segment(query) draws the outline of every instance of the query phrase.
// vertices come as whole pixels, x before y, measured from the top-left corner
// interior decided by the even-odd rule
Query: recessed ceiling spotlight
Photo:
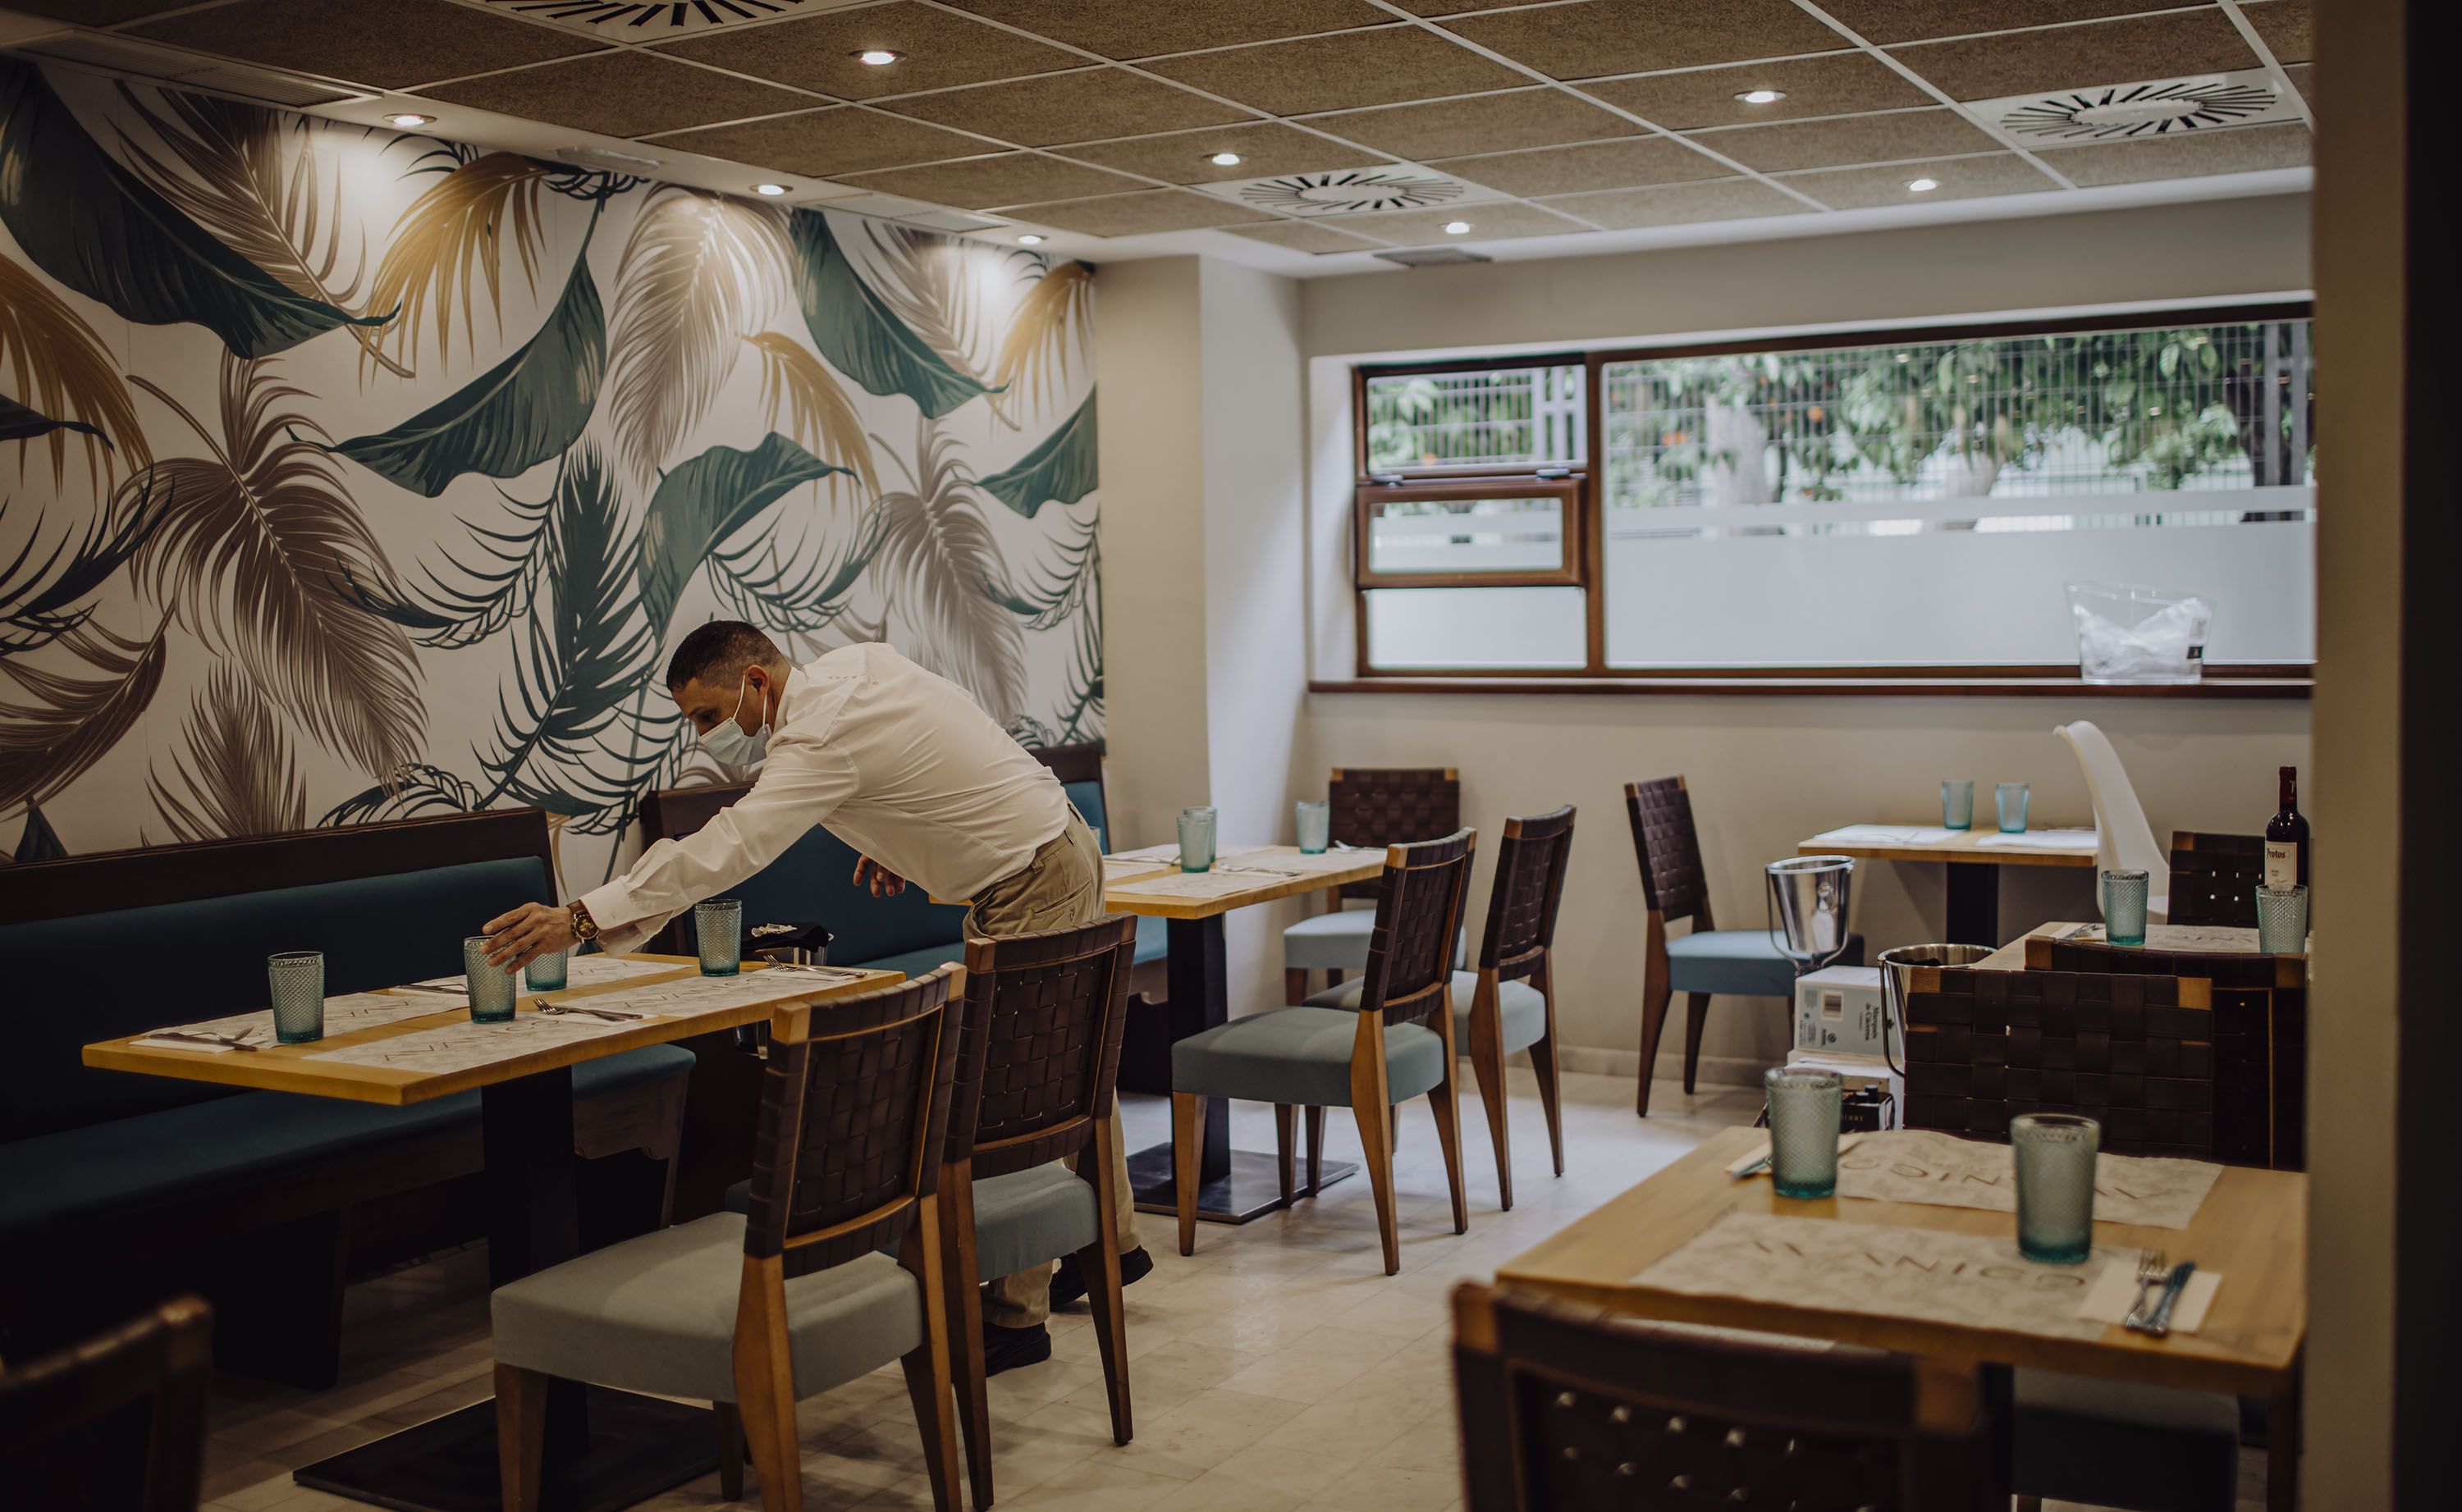
[[[789,185],[773,182],[764,182],[754,185],[755,193],[765,197],[780,197],[789,193]]]
[[[1932,191],[1939,187],[1938,180],[1930,178],[1917,178],[1908,181],[1906,186],[1911,192],[1923,193]]]
[[[389,123],[400,128],[408,129],[433,124],[436,118],[432,116],[415,113],[393,114],[387,117]]]
[[[1020,245],[1031,246],[1042,245],[1046,239],[1042,235],[1028,233],[1020,235],[1017,240]]]
[[[856,61],[867,66],[883,67],[901,61],[906,55],[897,50],[882,48],[856,50],[852,55]]]
[[[1208,161],[1214,165],[1226,167],[1239,165],[1243,160],[1238,153],[1226,151],[1220,151],[1209,155]]]
[[[1454,221],[1445,224],[1444,231],[1450,235],[1463,235],[1469,233],[1472,228],[1470,223],[1463,221]]]
[[[1786,97],[1784,91],[1762,88],[1738,93],[1734,97],[1740,102],[1757,105],[1774,103]]]

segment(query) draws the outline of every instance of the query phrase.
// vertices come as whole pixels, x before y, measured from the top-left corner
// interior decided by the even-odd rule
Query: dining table
[[[1926,824],[1855,823],[1812,836],[1799,842],[1798,855],[1833,855],[1903,863],[1935,863],[1944,866],[1944,942],[1999,947],[1999,887],[2003,868],[2013,866],[2095,869],[2098,865],[2098,833],[2090,826],[2036,826],[2017,833],[1981,828],[1952,830]]]
[[[2222,1165],[2182,1229],[2097,1219],[2093,1244],[2116,1265],[2148,1248],[2221,1274],[2196,1331],[2154,1338],[2113,1324],[2039,1332],[1984,1307],[1966,1316],[1894,1303],[1887,1287],[1680,1283],[1679,1267],[1660,1265],[1726,1220],[1783,1219],[1874,1226],[1839,1231],[1863,1250],[1887,1246],[1864,1237],[1895,1233],[2006,1240],[2005,1254],[1980,1269],[2001,1271],[2017,1285],[2041,1285],[2045,1273],[2082,1268],[2033,1265],[2016,1251],[2014,1216],[2006,1210],[1846,1196],[1816,1200],[1782,1199],[1766,1179],[1737,1179],[1728,1168],[1766,1143],[1766,1130],[1734,1128],[1719,1132],[1665,1168],[1498,1268],[1499,1283],[1651,1321],[1724,1327],[1891,1351],[1957,1364],[2028,1368],[2087,1377],[2262,1398],[2269,1402],[2267,1496],[2272,1512],[2296,1507],[2299,1383],[2305,1323],[2307,1177],[2300,1172]]]
[[[520,999],[510,1023],[476,1025],[460,991],[437,982],[384,990],[413,1002],[422,995],[436,1008],[300,1044],[223,1045],[161,1043],[162,1029],[84,1046],[85,1065],[232,1087],[404,1107],[475,1090],[481,1106],[484,1206],[491,1288],[548,1267],[580,1253],[572,1068],[592,1059],[768,1020],[777,1007],[838,999],[902,981],[902,972],[745,963],[737,978],[703,977],[694,957],[636,954],[573,957],[576,984],[590,962],[616,960],[644,969]],[[715,1469],[718,1437],[706,1408],[561,1380],[551,1391],[542,1512],[592,1512],[632,1505]],[[501,1505],[494,1402],[490,1398],[296,1470],[297,1484],[405,1512],[495,1512]]]

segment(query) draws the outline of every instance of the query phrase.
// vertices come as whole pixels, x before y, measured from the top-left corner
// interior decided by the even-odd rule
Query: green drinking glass
[[[283,1044],[308,1043],[323,1037],[324,961],[319,950],[274,953],[268,958],[269,986],[276,1040]]]
[[[2305,954],[2307,948],[2308,889],[2304,884],[2279,890],[2259,884],[2255,891],[2257,905],[2259,949],[2268,954]]]
[[[2148,871],[2137,869],[2105,869],[2099,875],[2101,901],[2107,944],[2124,947],[2143,947],[2146,940],[2150,878]]]
[[[731,976],[739,973],[741,965],[743,905],[739,898],[721,898],[704,901],[694,907],[694,920],[701,969],[703,976]]]
[[[2005,834],[2022,834],[2028,829],[2029,784],[2024,782],[1998,782],[1995,790],[1998,832]]]
[[[515,1017],[516,988],[512,972],[488,961],[489,936],[466,937],[464,946],[464,973],[471,1021],[485,1023],[509,1022]]]
[[[532,993],[550,992],[564,990],[568,981],[570,949],[552,952],[534,959],[523,969],[528,989]]]
[[[1764,1075],[1771,1154],[1770,1171],[1778,1195],[1795,1200],[1829,1198],[1835,1191],[1843,1105],[1843,1080],[1837,1074],[1804,1067],[1778,1067]]]
[[[1299,800],[1296,805],[1296,817],[1298,847],[1303,854],[1323,854],[1329,850],[1329,802],[1326,800]]]
[[[1972,828],[1975,793],[1975,783],[1971,780],[1944,780],[1941,785],[1942,797],[1943,827],[1954,831],[1964,831]]]
[[[1179,863],[1182,872],[1200,873],[1210,870],[1216,856],[1217,811],[1209,806],[1184,809],[1178,820]]]
[[[2029,1114],[2012,1118],[2009,1128],[2015,1175],[2019,1248],[2024,1257],[2041,1264],[2082,1264],[2090,1254],[2100,1126],[2093,1118],[2062,1114]]]

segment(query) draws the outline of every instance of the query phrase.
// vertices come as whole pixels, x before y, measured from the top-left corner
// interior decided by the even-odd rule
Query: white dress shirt
[[[789,673],[776,709],[767,752],[751,790],[689,837],[654,842],[624,876],[582,896],[607,951],[637,950],[673,917],[759,873],[814,825],[822,825],[860,853],[939,898],[964,899],[1024,868],[1037,850],[1066,828],[1069,807],[1058,780],[954,684],[918,666],[885,644],[842,647]]]

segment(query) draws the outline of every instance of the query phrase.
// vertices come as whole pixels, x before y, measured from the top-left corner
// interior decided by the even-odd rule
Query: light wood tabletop
[[[898,971],[869,971],[853,980],[834,980],[746,962],[744,973],[777,977],[775,996],[725,1007],[659,1017],[464,1069],[436,1073],[312,1058],[325,1053],[468,1021],[466,1001],[438,994],[438,1012],[296,1045],[270,1045],[252,1052],[220,1052],[140,1045],[143,1033],[84,1046],[85,1065],[256,1090],[279,1091],[388,1105],[412,1104],[639,1048],[767,1020],[781,1005],[822,1003],[902,982]],[[673,966],[673,970],[520,998],[517,1016],[529,1017],[541,1003],[583,1002],[594,996],[700,976],[693,957],[639,953],[617,958]]]
[[[2252,927],[2201,925],[2194,926],[2149,925],[2143,948],[2151,952],[2260,954],[2257,930]],[[2041,925],[1975,964],[1976,969],[2025,970],[2028,941],[2036,940],[2104,944],[2104,926],[2093,922],[2054,922]]]
[[[1170,919],[1195,920],[1228,913],[1240,908],[1377,878],[1388,859],[1384,850],[1367,849],[1306,855],[1290,845],[1240,848],[1218,858],[1214,870],[1193,876],[1233,878],[1255,884],[1218,894],[1195,897],[1169,889],[1185,885],[1175,863],[1158,861],[1150,872],[1126,875],[1107,884],[1105,903],[1107,911]]]
[[[2098,863],[2096,850],[2027,842],[2026,838],[1981,827],[1914,842],[1897,843],[1869,840],[1842,841],[1816,836],[1799,842],[1798,855],[1829,854],[1893,862],[2094,868]],[[2054,828],[2091,833],[2091,826],[2038,826],[2027,833],[2036,835]],[[1933,827],[1911,824],[1892,828],[1926,830]]]
[[[2227,1166],[2185,1231],[2097,1222],[2097,1245],[2157,1248],[2222,1274],[2223,1282],[2198,1332],[2153,1339],[2110,1325],[2101,1338],[2066,1338],[1894,1315],[1654,1289],[1634,1279],[1727,1213],[1834,1220],[1976,1235],[2011,1235],[2014,1255],[2014,1216],[2006,1212],[1846,1198],[1816,1201],[1782,1200],[1766,1179],[1733,1180],[1724,1167],[1767,1138],[1762,1130],[1725,1130],[1673,1164],[1498,1269],[1499,1280],[1638,1317],[1804,1336],[1960,1361],[1997,1363],[2219,1393],[2278,1397],[2293,1374],[2305,1331],[2305,1175]]]

